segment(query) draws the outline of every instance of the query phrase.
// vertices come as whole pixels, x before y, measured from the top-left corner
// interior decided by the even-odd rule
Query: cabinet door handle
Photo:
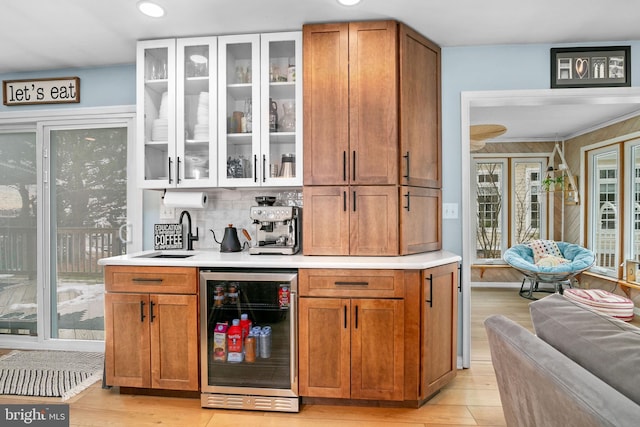
[[[408,191],[406,195],[405,193],[406,201],[406,206],[403,207],[408,211],[410,211],[410,192]]]
[[[262,165],[262,176],[263,174],[262,181],[263,183],[266,182],[266,155],[263,154]]]
[[[132,281],[135,282],[163,282],[163,279],[161,278],[133,278]]]
[[[168,183],[171,184],[172,184],[172,160],[170,156],[168,159]]]
[[[355,181],[356,179],[356,151],[354,150],[352,154],[353,159],[352,170],[353,172],[352,181]]]
[[[338,286],[346,286],[344,285],[353,286],[368,286],[369,283],[367,282],[355,282],[341,281],[337,281],[333,283]]]
[[[343,151],[343,181],[347,182],[347,178],[346,173],[347,167],[346,163],[347,163],[346,159],[347,153],[346,155],[346,151]]]
[[[429,307],[432,307],[433,305],[433,278],[431,273],[428,278],[426,278],[424,279],[429,281],[429,299],[425,301],[429,303]]]
[[[410,153],[408,152],[402,157],[406,159],[406,175],[402,176],[405,178],[409,179],[410,175]]]
[[[344,309],[344,329],[347,329],[347,307],[345,304]]]
[[[145,303],[142,301],[140,301],[140,321],[143,322],[144,322],[145,315],[144,314],[144,307]]]
[[[258,180],[257,177],[257,155],[254,155],[254,182],[258,183],[257,182]]]
[[[355,309],[355,329],[358,329],[358,307],[356,304]]]
[[[356,191],[353,191],[353,211],[356,212]]]
[[[347,206],[346,191],[343,191],[343,211],[346,212],[347,210]]]
[[[177,157],[177,174],[176,183],[179,184],[180,184],[181,179],[180,178],[180,164],[181,162],[180,157]]]
[[[154,306],[156,305],[152,300],[150,303],[150,322],[153,322],[156,316],[154,314]]]

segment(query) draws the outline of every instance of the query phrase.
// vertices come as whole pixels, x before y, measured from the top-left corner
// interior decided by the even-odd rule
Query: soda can
[[[266,326],[262,328],[259,338],[260,343],[259,346],[260,354],[259,352],[261,358],[271,358],[271,347],[272,341],[271,328],[270,326]]]

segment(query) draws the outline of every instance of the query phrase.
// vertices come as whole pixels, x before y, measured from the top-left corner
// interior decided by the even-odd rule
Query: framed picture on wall
[[[599,87],[631,87],[630,58],[630,46],[612,46],[608,47],[551,48],[551,88],[576,88]]]

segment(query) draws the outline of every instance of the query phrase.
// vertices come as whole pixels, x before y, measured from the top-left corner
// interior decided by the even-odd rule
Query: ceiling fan
[[[507,130],[505,126],[497,124],[482,124],[478,125],[470,125],[470,151],[477,151],[481,149],[485,146],[486,140],[494,138],[504,134]]]

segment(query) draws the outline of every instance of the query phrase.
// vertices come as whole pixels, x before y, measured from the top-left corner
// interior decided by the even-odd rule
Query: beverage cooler
[[[201,324],[201,407],[294,412],[299,412],[297,357],[297,271],[280,269],[272,270],[230,270],[217,269],[200,272]]]

